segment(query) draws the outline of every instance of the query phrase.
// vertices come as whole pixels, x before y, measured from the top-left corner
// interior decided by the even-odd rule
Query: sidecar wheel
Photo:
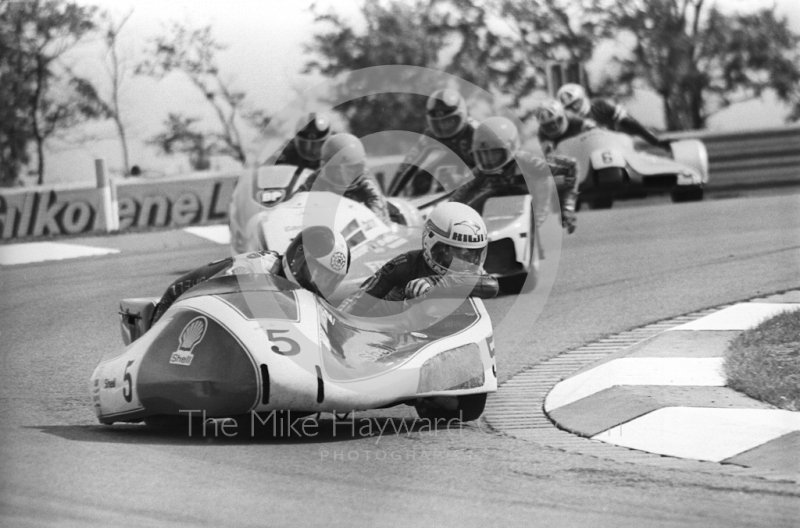
[[[686,189],[680,189],[672,191],[671,196],[673,203],[679,203],[697,201],[702,201],[704,197],[704,188],[700,187],[691,187]]]
[[[609,196],[605,196],[601,197],[595,198],[589,202],[590,208],[594,210],[605,209],[611,209],[613,205],[613,198]]]
[[[455,409],[447,409],[423,404],[414,406],[420,418],[433,420],[440,419],[449,421],[455,419],[465,422],[476,420],[480,417],[484,410],[487,397],[485,392],[480,394],[474,394],[457,396],[458,404]]]

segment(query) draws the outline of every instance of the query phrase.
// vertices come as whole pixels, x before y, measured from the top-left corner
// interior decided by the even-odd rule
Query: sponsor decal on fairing
[[[207,319],[203,316],[199,316],[189,322],[182,331],[179,337],[179,348],[171,355],[169,363],[175,365],[190,366],[194,356],[192,352],[196,345],[200,343],[205,335],[208,324]]]

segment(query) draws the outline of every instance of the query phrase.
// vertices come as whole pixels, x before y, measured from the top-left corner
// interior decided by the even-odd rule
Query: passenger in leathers
[[[390,219],[387,202],[377,182],[371,172],[366,167],[366,154],[362,143],[358,138],[350,134],[336,134],[327,139],[322,147],[322,169],[316,170],[297,191],[327,191],[335,193],[363,204],[373,211],[384,222],[389,223]]]
[[[472,138],[478,122],[468,115],[466,101],[457,91],[450,89],[442,89],[434,92],[429,98],[426,105],[426,126],[419,141],[403,160],[396,173],[394,182],[404,182],[411,177],[411,184],[403,187],[414,189],[414,195],[425,194],[430,190],[432,183],[431,175],[421,171],[420,166],[428,155],[441,144],[454,153],[471,170],[475,165],[472,153]]]
[[[584,132],[597,128],[597,124],[592,120],[568,113],[560,102],[551,100],[536,108],[534,114],[539,124],[538,139],[546,155],[553,152],[560,142],[579,135]]]
[[[475,178],[457,189],[450,197],[450,201],[464,203],[482,213],[486,200],[491,197],[531,193],[537,226],[541,226],[549,212],[552,180],[548,177],[563,179],[563,183],[558,187],[561,203],[562,225],[572,234],[576,226],[575,205],[578,193],[577,164],[574,159],[563,156],[548,156],[544,158],[521,149],[518,131],[513,122],[503,117],[492,117],[481,123],[474,136],[473,151],[476,161]]]
[[[418,298],[428,293],[453,291],[468,296],[473,296],[485,299],[495,297],[499,290],[498,281],[484,272],[482,267],[485,260],[488,243],[486,227],[480,215],[472,209],[462,204],[444,203],[436,207],[427,220],[422,236],[423,249],[407,252],[392,259],[339,306],[339,310],[358,316],[385,316],[402,312],[406,308],[408,300]]]
[[[562,86],[557,93],[557,98],[567,111],[579,117],[592,120],[600,126],[611,130],[615,130],[640,137],[652,145],[669,149],[669,141],[661,141],[629,113],[619,104],[606,99],[590,99],[581,85],[573,83],[569,83]]]
[[[215,261],[188,272],[174,281],[163,294],[154,311],[152,323],[156,322],[178,298],[194,286],[211,278],[227,275],[256,274],[266,274],[284,278],[323,297],[330,295],[345,277],[350,265],[350,252],[345,240],[341,234],[325,226],[312,226],[306,228],[292,241],[283,257],[273,251],[264,250],[233,256]]]

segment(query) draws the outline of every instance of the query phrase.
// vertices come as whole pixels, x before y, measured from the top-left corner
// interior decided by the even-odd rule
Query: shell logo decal
[[[202,315],[191,320],[183,329],[179,337],[179,346],[177,351],[173,352],[170,358],[169,364],[188,366],[190,365],[194,357],[192,352],[196,345],[200,343],[205,335],[208,324],[207,319]]]

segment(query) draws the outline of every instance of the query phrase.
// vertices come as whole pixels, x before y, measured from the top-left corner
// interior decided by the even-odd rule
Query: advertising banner
[[[118,204],[120,229],[192,225],[226,221],[232,192],[238,178],[238,173],[186,176],[154,180],[122,180],[116,182],[114,196]],[[17,238],[86,233],[103,230],[104,190],[89,186],[45,186],[33,188],[0,189],[0,237],[4,240]]]

